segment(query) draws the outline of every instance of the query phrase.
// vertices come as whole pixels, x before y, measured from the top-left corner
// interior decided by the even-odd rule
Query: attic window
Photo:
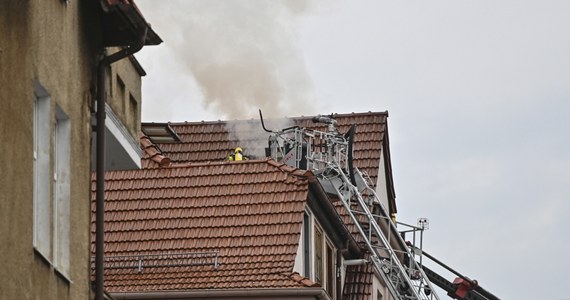
[[[163,143],[176,143],[181,141],[180,137],[176,133],[171,127],[168,123],[141,123],[141,129],[144,134],[149,137],[150,140],[154,143],[160,144]]]
[[[323,235],[321,230],[319,227],[315,226],[314,248],[315,260],[314,258],[315,264],[315,280],[318,284],[323,282],[323,245],[322,243],[323,239]]]

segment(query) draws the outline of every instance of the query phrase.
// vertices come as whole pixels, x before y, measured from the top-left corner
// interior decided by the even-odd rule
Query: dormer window
[[[315,226],[314,252],[314,256],[315,282],[323,284],[323,236],[322,231],[319,226]]]
[[[331,299],[337,299],[339,296],[337,290],[337,274],[336,270],[337,264],[337,250],[330,237],[335,233],[328,232],[328,228],[320,224],[318,218],[313,211],[307,208],[304,214],[303,221],[300,247],[297,253],[296,266],[295,271],[304,276],[317,283],[327,292]]]
[[[318,224],[315,224],[314,229],[314,281],[320,284],[331,297],[333,299],[335,299],[335,285],[336,281],[335,272],[335,249],[332,243]]]

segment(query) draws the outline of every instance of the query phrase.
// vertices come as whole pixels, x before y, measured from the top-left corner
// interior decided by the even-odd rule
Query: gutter
[[[202,299],[213,298],[219,299],[228,298],[242,298],[246,299],[255,297],[266,298],[272,298],[285,297],[289,298],[306,297],[312,297],[319,300],[331,300],[322,287],[314,288],[291,288],[269,289],[254,289],[224,290],[205,290],[183,291],[163,291],[141,292],[128,292],[110,293],[115,300],[126,300],[130,299],[145,300],[154,300],[173,299],[180,300],[200,298]]]
[[[96,227],[95,250],[95,300],[104,300],[104,198],[105,154],[105,123],[106,115],[105,111],[106,99],[106,79],[105,72],[110,65],[139,51],[145,44],[148,27],[145,27],[139,38],[135,43],[120,51],[108,56],[104,56],[97,66],[97,107],[96,118],[97,122],[96,137]]]

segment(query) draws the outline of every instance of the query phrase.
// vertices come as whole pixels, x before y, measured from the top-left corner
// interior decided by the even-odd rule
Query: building
[[[196,298],[215,297],[223,298],[240,296],[252,299],[289,299],[294,296],[304,299],[329,299],[326,293],[334,295],[336,283],[333,279],[334,263],[345,239],[331,237],[350,236],[337,218],[337,226],[331,226],[319,209],[312,213],[310,207],[320,207],[328,204],[328,208],[334,211],[332,204],[318,194],[318,184],[310,182],[310,174],[269,160],[250,160],[242,163],[216,162],[140,170],[107,172],[106,213],[106,253],[105,288],[114,299],[145,299],[149,297],[167,299],[178,297]],[[320,237],[322,270],[319,274],[321,282],[327,282],[325,289],[295,270],[303,233],[313,231]],[[303,225],[304,220],[316,226]],[[301,255],[310,255],[308,250]]]
[[[4,161],[4,175],[0,180],[1,192],[0,209],[3,213],[0,223],[0,259],[0,299],[90,299],[92,294],[90,271],[90,204],[89,199],[92,153],[92,129],[98,127],[94,120],[98,72],[102,56],[112,53],[112,46],[128,48],[138,40],[142,31],[147,33],[144,45],[158,44],[162,41],[150,28],[132,1],[9,1],[2,1],[0,13],[0,128],[0,152]],[[124,74],[125,91],[130,90],[138,106],[122,110],[117,109],[123,99],[112,96],[107,109],[109,115],[116,118],[105,123],[108,132],[108,161],[131,152],[142,154],[134,142],[128,148],[129,140],[136,141],[140,111],[140,67],[133,58],[114,65],[112,70],[102,65],[99,79],[112,80],[111,74]],[[129,168],[136,167],[140,156],[135,156]],[[112,92],[103,85],[104,94]]]
[[[220,299],[242,297],[274,298],[303,297],[310,299],[391,299],[389,291],[370,265],[361,262],[367,258],[361,236],[345,208],[337,198],[326,193],[322,185],[311,172],[268,159],[258,148],[267,148],[267,136],[263,134],[259,121],[213,122],[159,123],[143,123],[141,143],[145,153],[142,170],[108,172],[106,192],[106,289],[116,299],[184,299],[210,297]],[[353,123],[358,127],[354,142],[354,164],[367,172],[374,183],[374,188],[392,214],[396,214],[387,129],[387,113],[363,113],[357,114],[334,115],[340,132],[346,132]],[[298,126],[322,130],[324,125],[312,122],[310,117],[293,118],[285,127]],[[226,158],[236,146],[243,147],[250,160],[230,163]],[[284,125],[268,121],[267,127]]]

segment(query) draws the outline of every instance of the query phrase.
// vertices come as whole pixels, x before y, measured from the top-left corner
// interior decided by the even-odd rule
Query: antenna
[[[259,109],[259,113],[262,126],[262,127],[266,132],[271,133],[278,133],[280,132],[269,130],[265,127],[265,126],[261,109]],[[290,126],[292,127],[288,127],[281,130],[279,131],[281,132],[288,131],[286,130],[301,128],[298,126]]]
[[[265,126],[262,113],[261,109],[259,109],[259,113],[262,126],[262,127],[266,132],[271,133],[275,133],[274,131],[268,130]]]

